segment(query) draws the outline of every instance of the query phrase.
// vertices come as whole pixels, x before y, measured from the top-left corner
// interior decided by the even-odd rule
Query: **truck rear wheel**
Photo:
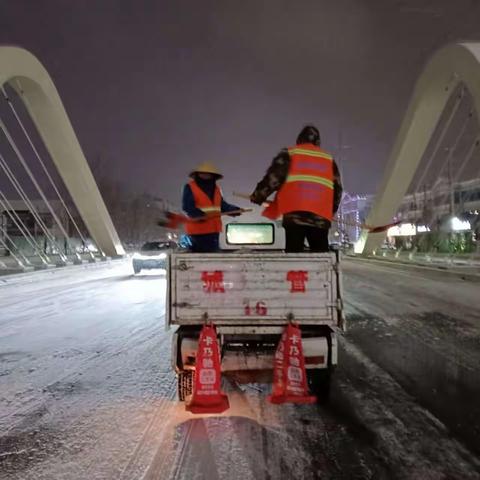
[[[186,398],[193,393],[193,389],[195,376],[195,371],[192,370],[182,371],[182,372],[178,373],[177,378],[177,387],[178,397],[180,401],[185,401]]]
[[[323,403],[329,400],[331,379],[332,373],[331,369],[307,369],[307,379],[309,388],[311,393],[316,396],[319,403]]]

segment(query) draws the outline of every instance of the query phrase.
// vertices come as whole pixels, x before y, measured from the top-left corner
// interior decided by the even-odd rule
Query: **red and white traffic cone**
[[[317,398],[309,393],[307,383],[300,328],[294,324],[290,323],[286,328],[281,337],[274,359],[274,381],[272,393],[267,399],[272,403],[276,404],[287,403],[309,404],[317,402]]]
[[[196,359],[196,372],[192,398],[190,402],[186,405],[186,410],[196,414],[209,413],[221,413],[229,408],[229,404],[228,397],[221,390],[221,378],[220,357],[216,331],[214,326],[206,324],[203,327],[200,335]]]
[[[285,355],[286,329],[285,329],[280,339],[274,358],[273,380],[272,393],[271,395],[267,397],[270,402],[275,403],[282,403],[285,393],[285,382],[284,371]]]

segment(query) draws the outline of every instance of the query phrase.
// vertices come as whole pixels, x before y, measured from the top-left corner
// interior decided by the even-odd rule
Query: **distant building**
[[[421,191],[406,195],[400,207],[396,218],[402,222],[399,226],[388,230],[389,243],[397,248],[408,249],[412,248],[421,251],[433,251],[451,253],[480,251],[480,178],[459,182],[451,182],[445,178],[440,178],[431,188],[426,187]]]
[[[338,231],[341,242],[347,242],[354,243],[359,239],[361,232],[361,224],[364,223],[372,205],[373,195],[361,194],[354,194],[346,192],[343,195],[341,204],[337,213],[337,221],[335,226]]]
[[[445,178],[441,178],[431,187],[405,196],[394,218],[403,223],[398,227],[390,229],[388,233],[390,237],[403,236],[410,236],[431,231],[453,232],[457,231],[472,232],[476,238],[480,237],[480,178],[459,182],[451,183]],[[335,226],[340,236],[346,241],[354,243],[358,240],[361,230],[360,224],[365,222],[374,200],[373,195],[345,193],[337,216],[338,220]]]
[[[476,222],[476,217],[480,209],[480,178],[473,179],[461,182],[451,183],[446,178],[441,178],[430,188],[426,188],[422,191],[411,194],[405,196],[398,211],[397,219],[407,223],[424,225],[432,228],[439,228],[445,223],[445,219],[449,219],[456,217],[466,222],[472,221]]]

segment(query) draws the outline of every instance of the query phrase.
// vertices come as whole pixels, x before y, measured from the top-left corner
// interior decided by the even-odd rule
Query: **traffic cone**
[[[276,351],[274,361],[274,380],[272,393],[267,399],[272,403],[277,404],[286,403],[311,404],[317,401],[315,396],[309,395],[307,383],[300,328],[291,323],[285,328]]]
[[[274,359],[273,379],[272,394],[267,397],[270,402],[275,403],[283,403],[279,400],[284,398],[285,391],[284,364],[285,356],[285,343],[287,334],[285,329],[278,344]]]
[[[196,359],[196,371],[192,399],[186,406],[186,410],[196,414],[209,413],[221,413],[229,408],[229,404],[228,397],[221,390],[221,374],[219,350],[216,331],[214,326],[206,324],[203,327],[200,335]]]

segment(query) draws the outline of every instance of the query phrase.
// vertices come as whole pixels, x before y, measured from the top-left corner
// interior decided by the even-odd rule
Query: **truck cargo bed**
[[[341,283],[338,256],[334,253],[315,254],[311,253],[287,254],[275,252],[252,252],[250,253],[222,253],[208,254],[176,253],[171,255],[169,269],[169,298],[167,303],[170,307],[167,322],[172,325],[200,325],[207,319],[218,325],[280,325],[292,320],[305,325],[321,325],[338,326],[342,322]]]

